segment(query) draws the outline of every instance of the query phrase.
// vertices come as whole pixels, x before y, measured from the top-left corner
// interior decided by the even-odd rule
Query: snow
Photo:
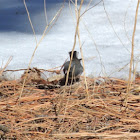
[[[130,61],[131,43],[128,39],[125,32],[124,27],[124,20],[125,18],[125,26],[127,34],[130,39],[132,38],[135,14],[137,2],[136,0],[126,1],[128,0],[105,0],[104,2],[106,10],[113,26],[122,43],[120,41],[114,32],[110,24],[104,9],[102,2],[97,6],[86,12],[82,17],[80,23],[80,33],[81,41],[85,63],[85,70],[87,76],[107,76],[121,78],[128,78],[129,65],[127,65]],[[36,45],[36,41],[31,28],[26,11],[22,0],[0,0],[0,45],[1,49],[0,54],[0,59],[1,67],[5,67],[4,66],[10,56],[14,57],[8,66],[7,69],[20,69],[27,68],[32,55]],[[68,57],[68,52],[72,50],[74,40],[75,26],[75,13],[73,4],[71,4],[71,11],[70,9],[68,1],[66,1],[65,5],[57,21],[52,28],[46,35],[40,44],[36,52],[32,62],[31,67],[34,67],[46,69],[50,69],[59,66],[61,66]],[[31,18],[36,33],[37,41],[40,40],[46,25],[46,21],[44,11],[44,0],[26,0],[26,2]],[[49,23],[62,5],[64,0],[46,0],[46,4],[47,16]],[[139,50],[140,20],[140,14],[138,17],[137,29],[135,39],[135,62],[139,61],[140,49]],[[10,73],[7,78],[19,78],[22,72],[18,72],[14,73]],[[86,8],[88,4],[88,0],[84,2],[82,9],[82,14]],[[79,57],[81,56],[79,46],[77,39],[76,49],[79,53]],[[93,6],[101,0],[94,0],[89,7]],[[140,71],[140,67],[138,63],[137,71]]]

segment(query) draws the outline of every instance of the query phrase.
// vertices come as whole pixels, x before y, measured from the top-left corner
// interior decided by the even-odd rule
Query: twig
[[[115,34],[125,49],[130,53],[130,52],[126,47],[119,36],[118,35],[115,30],[109,16],[107,12],[105,7],[104,0],[103,1],[103,5],[105,13],[111,26]]]
[[[0,70],[0,76],[2,74],[8,65],[11,61],[13,57],[11,56],[8,60],[6,64],[2,70]]]
[[[23,86],[22,86],[20,94],[18,99],[20,99],[23,91],[27,76],[27,74],[28,72],[32,61],[36,51],[40,43],[41,43],[45,36],[46,32],[48,28],[53,22],[56,18],[61,12],[64,6],[65,0],[64,1],[64,2],[62,6],[58,11],[49,24],[46,26],[42,36],[39,42],[37,43],[32,55],[29,63],[27,71],[25,77],[23,81]],[[26,10],[28,14],[28,11],[25,0],[24,1],[24,3],[27,10]],[[29,19],[31,23],[30,16],[29,18]],[[31,25],[32,27],[32,24]]]
[[[35,38],[36,43],[37,45],[37,40],[35,31],[32,23],[28,9],[26,4],[25,0],[23,0],[24,4],[28,17],[32,30]]]
[[[88,9],[87,9],[82,13],[80,17],[81,17],[87,12],[101,3],[103,0],[99,1],[99,2]],[[90,5],[90,2],[89,3]]]
[[[130,64],[129,72],[129,76],[127,88],[127,92],[125,100],[125,105],[127,108],[128,97],[130,93],[131,84],[132,82],[131,77],[132,67],[134,56],[134,42],[136,29],[137,21],[138,12],[140,0],[138,0],[136,9],[135,20],[133,32],[132,41],[131,55]]]
[[[131,40],[128,35],[126,29],[126,19],[128,11],[128,10],[131,5],[132,0],[131,1],[128,6],[124,16],[124,29],[126,36],[130,43],[132,43]]]
[[[48,20],[47,15],[46,4],[46,0],[44,0],[44,10],[46,23],[48,26]]]
[[[83,0],[81,0],[81,2],[78,12],[78,16],[76,28],[75,32],[74,41],[74,42],[71,55],[70,62],[67,74],[66,79],[65,86],[66,86],[68,82],[68,78],[71,65],[73,56],[73,53],[75,48],[76,42],[76,38],[78,30],[78,28],[80,20],[80,15],[81,9],[83,2]]]

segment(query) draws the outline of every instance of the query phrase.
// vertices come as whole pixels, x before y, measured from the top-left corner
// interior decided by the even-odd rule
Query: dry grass
[[[36,46],[28,66],[28,70],[27,71],[20,81],[1,81],[0,84],[0,135],[1,139],[24,140],[41,140],[45,139],[49,140],[54,140],[58,139],[65,140],[69,139],[73,140],[102,139],[112,140],[113,139],[118,140],[122,140],[127,139],[136,140],[140,139],[140,78],[136,79],[129,88],[129,95],[127,90],[130,83],[130,81],[112,78],[96,78],[92,79],[84,76],[80,82],[70,86],[57,86],[55,81],[50,82],[40,79],[39,73],[35,79],[27,75],[29,71],[29,67],[37,49],[39,45],[44,38],[45,34],[52,28],[53,24],[59,16],[63,8],[63,5],[53,18],[51,22],[47,24],[41,39],[39,42],[36,42]],[[78,36],[79,46],[81,47],[79,28],[79,24],[81,17],[88,9],[82,14],[80,14],[80,10],[82,6],[83,0],[82,0],[79,8],[76,6],[77,22],[75,31],[74,42],[72,51],[74,51],[76,43],[76,39]],[[28,16],[34,35],[36,37],[34,30],[30,17],[26,4],[25,0],[24,3]],[[40,83],[44,85],[49,88],[43,89],[38,89]],[[125,102],[126,98],[127,94],[127,107]],[[4,72],[5,67],[0,73],[0,74]],[[75,0],[76,5],[77,5],[77,0]]]
[[[0,121],[1,137],[4,139],[17,139],[24,140],[29,139],[34,140],[51,139],[69,139],[73,140],[100,139],[128,139],[135,140],[140,138],[140,85],[140,79],[136,78],[138,79],[133,84],[130,91],[131,93],[128,97],[128,104],[127,109],[124,105],[124,101],[127,91],[127,81],[122,80],[118,79],[108,78],[101,78],[95,79],[87,78],[87,82],[89,89],[89,97],[88,99],[85,87],[84,77],[80,82],[70,86],[48,89],[40,89],[36,88],[38,84],[31,83],[26,85],[23,91],[22,97],[20,98],[20,102],[17,100],[20,94],[22,86],[21,82],[15,81],[2,81],[0,84]],[[60,108],[60,99],[62,103]],[[63,91],[65,87],[65,94]],[[63,95],[63,101],[61,99]]]

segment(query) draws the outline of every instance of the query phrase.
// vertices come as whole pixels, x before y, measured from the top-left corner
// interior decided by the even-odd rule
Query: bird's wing
[[[67,71],[69,67],[70,61],[67,61],[64,65],[64,70],[63,68],[64,74],[68,72]],[[75,64],[74,65],[73,60],[71,64],[70,72],[72,72],[73,68]]]

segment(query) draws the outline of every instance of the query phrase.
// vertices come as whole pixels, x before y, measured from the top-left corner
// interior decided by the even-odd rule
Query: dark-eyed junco
[[[68,79],[69,82],[69,80],[72,81],[70,80],[75,81],[79,81],[79,76],[82,74],[83,70],[83,66],[82,66],[80,61],[83,59],[78,59],[77,56],[77,51],[74,51],[73,53],[73,57],[70,68]],[[71,61],[68,61],[64,63],[64,67],[63,71],[65,75],[65,79],[66,79],[69,66],[70,62]],[[72,51],[70,52],[69,53],[70,59],[71,57]]]

